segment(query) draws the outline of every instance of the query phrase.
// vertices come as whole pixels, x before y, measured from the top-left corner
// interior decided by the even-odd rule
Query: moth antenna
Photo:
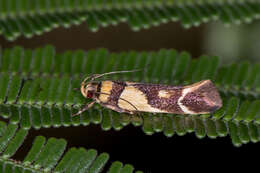
[[[136,69],[134,70],[129,70],[121,71],[117,71],[109,72],[101,74],[94,74],[87,77],[83,80],[82,85],[85,85],[87,80],[93,81],[93,80],[101,77],[107,75],[113,74],[126,73],[130,73],[140,71],[144,69]]]
[[[136,109],[137,112],[138,110],[136,107],[136,105],[135,107],[132,103],[125,99],[121,98],[119,98],[119,99],[124,101],[128,103],[135,109]],[[108,95],[110,94],[99,92],[94,92],[100,94]]]
[[[80,91],[80,88],[73,88],[74,91]]]
[[[128,103],[134,108],[135,108],[137,112],[138,110],[136,107],[136,105],[135,107],[132,103],[125,99],[121,98],[118,98]]]

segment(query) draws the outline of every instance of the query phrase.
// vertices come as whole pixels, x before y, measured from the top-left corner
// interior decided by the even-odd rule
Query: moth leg
[[[123,113],[134,114],[134,112],[122,109],[116,106],[113,106],[108,104],[100,103],[100,105],[107,108],[115,111],[119,113]]]
[[[118,108],[117,112],[122,113],[127,113],[131,115],[134,115],[135,113],[136,112],[127,110],[119,108]]]
[[[135,116],[141,119],[142,121],[142,125],[144,123],[144,119],[141,113],[141,112],[136,111],[132,111],[131,116],[130,114],[132,121],[134,119],[134,115]]]
[[[75,114],[72,115],[73,117],[79,115],[84,112],[90,108],[94,105],[95,101],[93,101],[89,103],[83,108]]]
[[[131,119],[133,120],[134,118],[134,116],[136,116],[140,118],[141,120],[142,118],[142,124],[144,121],[144,119],[142,115],[141,116],[141,112],[135,111],[131,111],[119,108],[119,107],[106,104],[104,104],[100,103],[100,105],[107,108],[117,112],[120,113],[128,113]]]

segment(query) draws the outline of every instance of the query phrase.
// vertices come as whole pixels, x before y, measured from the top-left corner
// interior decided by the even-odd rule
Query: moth
[[[190,85],[182,86],[175,86],[159,84],[142,83],[122,81],[114,81],[110,80],[98,81],[94,80],[105,75],[119,73],[134,72],[138,70],[133,70],[131,71],[117,71],[100,74],[95,74],[85,78],[81,85],[80,91],[85,98],[92,99],[92,101],[74,115],[78,115],[89,109],[96,103],[97,103],[104,107],[120,113],[124,113],[135,114],[141,112],[161,113],[184,114],[206,114],[211,113],[222,107],[222,101],[217,89],[210,80],[204,80]]]

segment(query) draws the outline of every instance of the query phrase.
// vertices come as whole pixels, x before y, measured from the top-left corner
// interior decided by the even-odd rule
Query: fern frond
[[[57,0],[53,2],[50,0],[0,0],[0,32],[9,40],[13,40],[22,35],[28,38],[47,32],[59,26],[68,27],[86,22],[91,31],[97,31],[99,27],[105,27],[109,25],[116,25],[122,22],[127,22],[133,30],[146,29],[152,26],[156,26],[171,21],[180,21],[185,28],[196,26],[206,22],[218,20],[222,21],[225,25],[229,25],[232,23],[238,24],[243,23],[248,23],[255,19],[259,19],[260,15],[260,4],[258,0],[248,1],[231,1],[227,2],[214,0],[199,1],[201,2],[187,0],[181,1],[164,1],[160,0],[146,1],[110,1],[88,0],[81,0],[71,1]]]
[[[5,118],[9,118],[12,124],[20,124],[23,129],[67,126],[88,125],[91,123],[100,124],[103,130],[113,129],[118,130],[131,123],[136,126],[142,126],[146,134],[150,134],[163,131],[166,136],[172,136],[175,132],[180,135],[187,133],[183,130],[181,123],[177,115],[171,115],[167,116],[158,114],[154,116],[147,114],[132,119],[126,114],[120,114],[106,109],[102,111],[99,105],[78,117],[72,118],[72,114],[76,113],[80,107],[86,104],[86,100],[78,91],[73,90],[80,86],[81,81],[85,75],[96,73],[101,73],[110,71],[138,69],[144,68],[149,64],[148,70],[140,72],[125,74],[119,79],[124,80],[142,81],[158,83],[176,84],[186,84],[199,81],[205,79],[210,79],[214,81],[222,93],[223,107],[211,115],[202,115],[197,117],[212,122],[222,121],[233,126],[243,124],[257,126],[260,124],[259,109],[260,105],[259,94],[259,79],[260,75],[258,64],[253,65],[247,62],[237,64],[233,64],[229,66],[220,65],[217,57],[202,56],[198,59],[191,59],[189,54],[185,52],[179,53],[174,50],[167,50],[163,49],[157,52],[135,52],[109,53],[106,49],[94,50],[88,52],[80,51],[68,51],[62,54],[56,54],[55,49],[51,45],[33,50],[24,49],[20,47],[16,47],[12,49],[4,49],[2,53],[0,64],[1,69],[0,76],[0,115]],[[198,130],[199,136],[203,136],[204,132],[213,130],[207,126]],[[119,76],[114,75],[112,79],[118,79]]]
[[[117,53],[110,53],[105,49],[93,50],[86,52],[81,50],[75,51],[68,51],[62,54],[55,54],[55,47],[49,46],[33,50],[17,47],[2,50],[0,58],[0,78],[1,84],[0,103],[10,103],[15,101],[19,88],[22,83],[22,79],[29,78],[33,80],[26,80],[24,88],[17,103],[32,102],[36,102],[42,104],[46,102],[51,105],[55,98],[50,98],[47,102],[47,93],[53,91],[59,90],[60,96],[49,94],[56,97],[56,100],[60,99],[58,104],[63,104],[65,95],[63,95],[68,93],[68,99],[73,99],[71,93],[73,88],[79,88],[79,82],[84,76],[95,73],[101,73],[111,71],[121,70],[142,69],[147,68],[147,71],[143,71],[135,73],[124,74],[123,80],[128,80],[152,82],[158,83],[158,82],[177,85],[190,84],[205,79],[210,79],[215,82],[220,91],[226,96],[233,95],[248,99],[255,99],[260,98],[260,63],[252,64],[248,62],[236,63],[229,65],[223,65],[219,63],[219,58],[214,56],[202,56],[197,59],[191,59],[191,56],[186,52],[177,52],[174,50],[169,50],[163,49],[156,52],[134,52],[136,51]],[[35,98],[39,88],[37,85],[41,86],[42,90],[37,99]],[[70,104],[74,104],[73,100],[69,100]],[[114,75],[115,79],[119,76]]]
[[[176,115],[174,116],[161,114],[156,116],[150,115],[143,115],[143,119],[144,121],[142,127],[145,134],[150,135],[160,132],[161,133],[168,137],[172,137],[175,134],[182,136],[193,132],[200,139],[206,137],[206,136],[210,138],[214,139],[218,137],[223,137],[230,136],[233,144],[238,147],[249,142],[253,142],[255,143],[260,141],[260,137],[259,130],[260,126],[251,122],[250,123],[231,121],[226,121],[225,118],[221,119],[215,119],[213,115],[213,117],[204,117],[185,115]],[[142,118],[138,120],[132,120],[132,124],[139,126],[142,122]]]
[[[109,156],[107,153],[103,153],[99,154],[95,149],[91,149],[87,150],[83,148],[70,148],[65,154],[64,152],[66,148],[67,142],[63,139],[49,138],[51,139],[46,140],[45,137],[41,136],[36,137],[30,150],[25,157],[23,161],[16,161],[11,158],[16,152],[25,139],[28,131],[22,128],[20,130],[17,125],[11,124],[6,125],[4,122],[1,122],[0,131],[5,131],[0,138],[0,168],[1,172],[33,172],[44,173],[73,172],[82,173],[87,171],[93,173],[102,172],[104,167],[107,163]],[[129,169],[132,173],[134,170],[133,166],[128,164],[124,165],[121,162],[117,161],[112,163],[108,172],[113,173],[119,172],[124,173],[123,169]]]
[[[120,114],[110,110],[105,109],[103,110],[97,105],[95,108],[91,109],[79,116],[71,118],[73,117],[71,116],[79,110],[72,107],[49,106],[15,105],[0,104],[0,115],[6,118],[9,118],[12,124],[20,124],[21,127],[26,130],[32,128],[37,129],[51,127],[58,127],[62,126],[66,127],[71,126],[77,126],[81,125],[86,126],[90,124],[100,124],[103,130],[120,130],[124,127],[131,124],[142,127],[145,134],[150,135],[160,132],[169,137],[173,136],[175,133],[181,136],[189,132],[195,132],[196,136],[200,138],[207,136],[213,138],[230,135],[234,145],[238,146],[245,142],[243,142],[235,138],[242,138],[246,135],[248,136],[253,135],[249,141],[258,142],[258,131],[255,129],[260,127],[260,119],[259,115],[260,107],[260,101],[239,100],[236,96],[229,99],[223,99],[224,103],[223,107],[219,110],[211,115],[203,115],[199,116],[183,115],[159,114],[155,115],[151,114],[142,114],[138,116],[130,116],[127,114]],[[216,133],[216,127],[220,128],[218,133]],[[242,134],[239,130],[244,130]],[[234,134],[232,130],[235,130]]]

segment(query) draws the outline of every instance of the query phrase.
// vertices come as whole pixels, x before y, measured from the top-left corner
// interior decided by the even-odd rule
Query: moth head
[[[140,71],[140,69],[138,69],[136,70],[119,71],[117,71],[109,72],[101,74],[94,74],[89,76],[85,78],[83,82],[81,84],[81,89],[80,89],[83,96],[87,98],[92,98],[96,95],[95,94],[97,91],[98,84],[94,82],[94,80],[103,76],[108,75],[120,73],[126,73]],[[86,81],[90,80],[89,81],[89,82]]]
[[[82,82],[81,87],[81,92],[84,97],[88,98],[92,98],[94,97],[96,92],[97,92],[97,88],[98,84],[96,83],[94,83],[90,82],[92,83],[87,83],[87,84],[84,82]]]
[[[210,80],[206,80],[190,85],[184,88],[183,92],[184,96],[181,102],[187,109],[195,113],[201,114],[204,113],[211,113],[222,107],[222,102],[221,98],[217,89],[214,85]]]

